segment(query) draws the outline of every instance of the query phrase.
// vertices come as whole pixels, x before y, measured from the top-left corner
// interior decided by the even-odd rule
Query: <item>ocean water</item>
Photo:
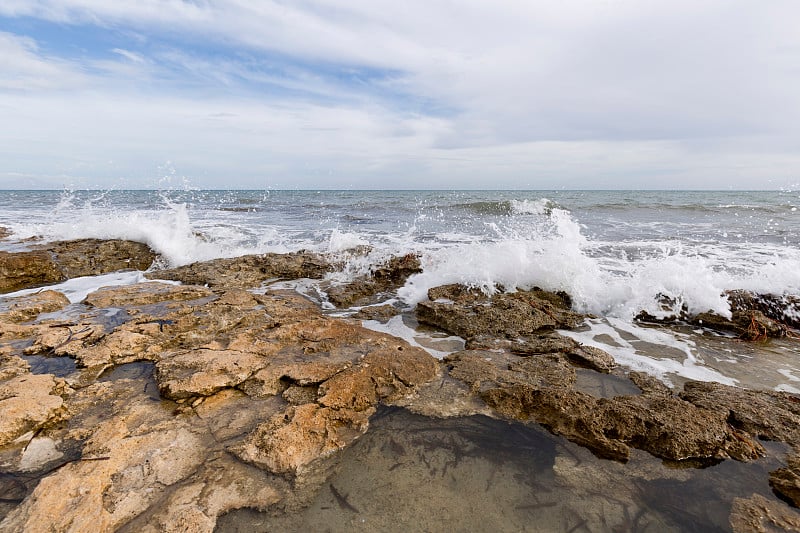
[[[800,367],[797,341],[787,340],[754,345],[687,327],[649,328],[636,324],[632,318],[642,310],[658,316],[686,307],[690,312],[730,313],[723,291],[737,288],[773,294],[800,294],[800,192],[794,191],[305,191],[168,191],[0,191],[0,225],[13,230],[12,238],[0,242],[0,249],[23,250],[34,236],[46,241],[82,238],[124,238],[145,242],[162,255],[165,266],[252,253],[294,251],[304,249],[338,255],[346,260],[345,271],[331,276],[333,282],[343,282],[396,254],[419,253],[424,269],[399,290],[395,303],[410,310],[435,286],[459,281],[492,292],[497,286],[562,290],[572,295],[576,310],[598,316],[570,336],[605,349],[626,367],[647,371],[672,384],[696,378],[800,393]],[[96,286],[137,281],[142,275],[131,273],[68,282],[63,288],[76,301]],[[371,324],[431,348],[437,339],[417,330],[410,314],[387,325]],[[324,291],[310,284],[299,287],[325,304]],[[354,247],[370,247],[367,255],[347,254]],[[674,302],[674,309],[663,310],[663,296]],[[449,349],[429,348],[440,357]]]

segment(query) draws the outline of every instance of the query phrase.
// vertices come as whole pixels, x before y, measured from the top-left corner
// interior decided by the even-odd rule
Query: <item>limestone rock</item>
[[[59,292],[51,290],[46,290],[29,295],[0,300],[0,321],[23,322],[29,321],[37,317],[39,314],[56,311],[62,309],[70,303],[67,297],[63,294]]]
[[[771,501],[760,495],[755,494],[749,498],[734,498],[729,521],[733,533],[764,533],[794,531],[800,531],[800,513],[789,508],[778,502]]]
[[[273,416],[269,421],[261,425],[234,453],[243,460],[282,474],[299,474],[311,463],[346,446],[367,430],[369,416],[374,412],[374,408],[360,411],[345,409],[333,409],[314,403],[289,407],[286,413]]]
[[[800,452],[796,451],[787,458],[787,466],[776,470],[770,473],[770,484],[774,492],[795,507],[800,507]]]
[[[30,374],[20,374],[6,381],[0,383],[0,446],[6,445],[18,437],[29,431],[34,431],[49,423],[53,423],[61,419],[65,413],[63,395],[69,394],[70,389],[63,380],[55,378],[49,374],[36,375]]]
[[[41,246],[53,255],[54,261],[67,279],[84,276],[98,275],[119,270],[131,269],[143,271],[149,269],[157,255],[145,244],[133,241],[116,239],[107,240],[91,239],[81,239],[77,240],[54,242]]]
[[[367,301],[376,294],[392,291],[402,286],[411,275],[423,271],[418,257],[412,254],[408,254],[403,256],[391,258],[386,262],[374,268],[369,275],[363,276],[344,285],[334,285],[327,289],[328,300],[338,307],[348,307],[358,303]]]
[[[522,336],[531,335],[558,328],[572,328],[584,317],[552,302],[552,295],[541,290],[523,291],[499,294],[489,297],[477,291],[457,286],[445,286],[429,290],[429,301],[417,303],[416,315],[420,322],[438,327],[448,332],[468,339],[481,335],[512,338]]]
[[[1,226],[0,227],[0,239],[5,239],[11,235],[13,233],[7,227]]]
[[[208,396],[224,388],[233,388],[246,380],[256,371],[265,366],[264,358],[251,353],[229,350],[208,350],[198,349],[175,354],[162,355],[156,365],[156,377],[161,393],[164,397],[176,400],[198,396]]]
[[[278,278],[292,279],[303,278],[320,279],[333,268],[321,255],[303,251],[294,253],[251,255],[200,262],[172,269],[156,271],[147,276],[152,279],[176,280],[186,284],[205,285],[210,287],[247,288],[259,287],[263,282]]]
[[[45,251],[34,251],[13,253],[0,251],[0,293],[14,292],[22,289],[41,286],[61,282],[67,278],[53,260],[49,253]]]
[[[166,301],[174,302],[181,301],[198,300],[211,297],[215,294],[207,288],[189,285],[177,285],[155,282],[149,282],[126,286],[103,287],[87,295],[83,302],[87,305],[97,308],[126,307],[139,306]]]
[[[385,305],[370,306],[361,308],[353,317],[360,320],[373,320],[385,323],[395,316],[400,315],[400,310],[389,304],[383,304]]]

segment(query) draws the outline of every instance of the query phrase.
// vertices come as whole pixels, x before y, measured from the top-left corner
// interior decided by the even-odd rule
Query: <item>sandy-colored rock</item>
[[[733,533],[775,533],[792,531],[796,532],[800,531],[800,513],[781,504],[767,499],[761,495],[755,494],[749,498],[734,498],[729,521]]]
[[[34,251],[11,253],[0,250],[0,293],[14,292],[23,289],[57,283],[66,279],[66,277],[47,251]]]
[[[616,367],[616,362],[612,356],[603,350],[590,346],[580,346],[567,352],[567,357],[574,363],[582,367],[589,368],[596,371],[604,373],[608,373]]]
[[[84,447],[82,460],[65,465],[52,475],[42,480],[31,495],[0,524],[0,531],[113,531],[141,513],[165,493],[166,489],[191,475],[202,463],[204,456],[202,439],[186,425],[175,420],[170,423],[148,423],[148,419],[161,419],[158,406],[142,404],[130,412],[131,419],[115,418],[100,425]]]
[[[59,292],[51,290],[45,290],[30,295],[0,300],[0,321],[7,321],[19,323],[29,321],[37,317],[39,314],[57,311],[62,309],[70,303],[67,297],[63,294]]]
[[[42,245],[41,248],[51,253],[55,262],[65,277],[69,279],[76,277],[98,275],[120,270],[131,269],[144,271],[150,267],[156,258],[156,254],[145,244],[133,241],[114,239],[107,240],[91,239],[80,239],[68,241],[60,241]]]
[[[263,357],[252,353],[229,350],[210,350],[199,349],[173,354],[162,354],[156,365],[156,376],[162,396],[176,400],[199,396],[207,396],[226,388],[232,388],[242,383],[266,364]]]
[[[30,370],[30,366],[29,363],[20,357],[12,353],[12,348],[8,346],[0,346],[0,383],[9,380],[14,377],[29,374]]]
[[[705,409],[726,414],[728,422],[736,428],[761,438],[780,441],[795,445],[800,442],[800,396],[785,392],[759,391],[744,389],[712,382],[702,382],[692,381],[686,383],[679,397]]]
[[[152,272],[147,276],[153,279],[173,280],[195,285],[206,285],[210,287],[245,288],[255,288],[267,281],[280,278],[287,279],[307,278],[320,279],[333,268],[321,255],[308,252],[295,252],[297,253],[251,255],[200,262],[172,269]]]
[[[29,431],[35,431],[48,423],[52,424],[62,419],[65,415],[64,398],[71,390],[64,381],[48,374],[37,375],[29,374],[22,374],[0,383],[0,446],[6,445],[18,437]]]
[[[375,320],[384,323],[400,313],[400,310],[392,305],[388,304],[382,304],[384,305],[379,305],[364,307],[357,312],[353,317],[360,320]]]
[[[213,296],[214,292],[204,287],[185,285],[178,285],[156,282],[148,282],[125,286],[103,287],[91,293],[84,299],[83,303],[96,308],[109,308],[139,306],[166,301],[174,302],[179,301],[197,300]]]
[[[367,430],[369,416],[374,413],[374,409],[358,411],[343,409],[331,409],[315,403],[289,407],[285,413],[275,415],[267,422],[261,425],[241,446],[233,450],[239,458],[277,473],[300,475],[309,464],[346,446]]]

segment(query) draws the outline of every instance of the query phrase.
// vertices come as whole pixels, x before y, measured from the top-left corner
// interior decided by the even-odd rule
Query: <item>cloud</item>
[[[724,185],[725,175],[747,188],[759,176],[797,176],[796,152],[800,139],[800,37],[793,22],[800,18],[800,4],[787,0],[758,5],[740,0],[635,2],[631,0],[539,2],[505,0],[452,2],[440,0],[404,3],[357,0],[340,4],[318,0],[245,2],[241,0],[108,2],[97,0],[9,0],[0,5],[0,17],[22,17],[108,32],[105,48],[57,54],[39,43],[47,36],[0,33],[0,90],[23,92],[6,105],[24,106],[8,116],[29,140],[43,138],[63,148],[59,172],[79,172],[69,153],[82,153],[83,170],[102,158],[73,142],[114,153],[118,166],[110,170],[142,174],[163,156],[213,180],[234,164],[238,175],[295,177],[308,183],[334,175],[342,186],[381,171],[386,179],[488,186],[548,183],[605,186],[617,170],[617,183],[642,183],[626,176],[665,175],[690,187],[700,175]],[[14,134],[5,138],[23,152],[34,153],[35,145]],[[68,111],[64,99],[49,93],[70,90]],[[67,125],[81,123],[77,136]],[[43,132],[42,122],[54,125]]]

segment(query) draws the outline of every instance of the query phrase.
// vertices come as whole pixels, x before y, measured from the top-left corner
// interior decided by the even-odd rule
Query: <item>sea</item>
[[[413,319],[413,306],[426,298],[428,288],[449,283],[463,283],[489,292],[537,287],[570,293],[575,310],[594,315],[581,329],[564,333],[582,342],[606,349],[624,367],[653,374],[674,387],[689,379],[800,393],[800,345],[796,339],[751,343],[687,325],[653,327],[634,320],[642,310],[654,316],[712,311],[721,315],[730,315],[725,290],[743,289],[760,293],[800,295],[800,191],[482,191],[212,190],[178,190],[36,191],[0,191],[0,224],[14,232],[12,238],[0,241],[0,250],[21,250],[36,242],[84,238],[120,238],[145,242],[161,255],[160,267],[172,267],[210,259],[258,253],[308,250],[337,256],[346,266],[324,283],[344,283],[396,255],[418,254],[424,271],[411,277],[390,302],[407,311],[387,324],[369,323],[365,325],[398,335],[442,358],[460,345],[419,328]],[[140,282],[143,273],[131,272],[69,281],[59,287],[75,302],[99,286]],[[356,310],[335,310],[326,300],[323,284],[308,280],[292,285],[331,312],[346,315]]]

